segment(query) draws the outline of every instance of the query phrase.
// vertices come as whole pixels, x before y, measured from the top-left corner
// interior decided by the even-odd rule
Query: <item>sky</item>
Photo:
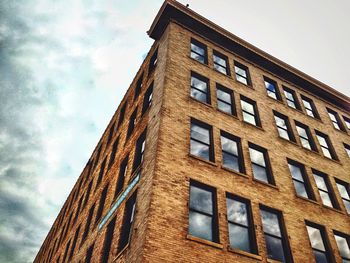
[[[32,262],[60,209],[117,107],[153,42],[146,33],[161,5],[162,0],[62,0],[58,1],[40,0],[1,0],[0,5],[0,262],[18,263]],[[181,2],[226,29],[261,49],[336,89],[350,97],[350,30],[349,1],[305,0],[250,0],[246,1],[232,0],[205,1],[201,0],[186,0]]]

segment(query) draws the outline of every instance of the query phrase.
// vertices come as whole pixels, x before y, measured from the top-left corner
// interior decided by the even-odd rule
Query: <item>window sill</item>
[[[213,69],[213,70],[221,75],[230,78],[228,79],[232,79],[232,78],[231,74],[225,74],[219,71],[214,68]]]
[[[255,125],[245,121],[242,119],[242,123],[246,124],[252,127],[254,127],[260,130],[265,132],[265,130],[260,126]]]
[[[238,254],[251,258],[261,261],[262,261],[262,256],[254,254],[244,251],[236,249],[229,247],[228,246],[228,251],[233,253]]]
[[[187,234],[186,237],[186,239],[197,242],[203,244],[213,247],[220,249],[223,249],[223,245],[219,243],[217,243],[210,241],[200,238],[193,236],[189,234]]]
[[[193,58],[189,55],[187,55],[188,58],[193,61],[199,64],[200,65],[202,65],[210,69],[212,68],[207,64],[209,63],[203,63]]]
[[[190,96],[189,95],[190,100],[194,101],[203,105],[210,108],[214,109],[214,108],[210,103],[204,102],[201,101],[194,98]]]
[[[300,147],[308,152],[310,152],[318,155],[319,157],[320,155],[321,154],[317,151],[303,147],[303,146]]]
[[[243,173],[239,172],[236,171],[224,166],[221,164],[220,168],[227,171],[243,177],[249,179],[249,176]]]
[[[338,164],[341,165],[343,164],[338,160],[326,157],[325,155],[322,155],[324,158],[328,160]]]
[[[269,99],[278,103],[282,105],[285,105],[284,101],[281,99],[282,100],[276,99],[275,98],[268,96],[266,93],[266,95]]]
[[[331,209],[329,210],[342,214],[346,214],[344,212],[339,209],[327,206],[323,204],[322,203],[322,207],[326,208],[327,209]]]
[[[292,110],[302,114],[305,115],[305,114],[302,109],[297,109],[292,107],[287,104],[286,105],[289,109],[293,109]]]
[[[253,90],[255,90],[252,85],[253,84],[249,84],[247,85],[239,81],[235,78],[234,79],[235,83],[243,86],[249,88]]]
[[[279,188],[275,185],[270,184],[256,179],[253,177],[253,182],[256,182],[261,184],[272,188],[279,191]]]
[[[130,243],[128,243],[121,251],[117,253],[116,257],[114,258],[113,262],[115,262],[121,257],[128,247],[129,247]]]
[[[334,130],[337,130],[335,131],[342,133],[340,134],[349,135],[347,131],[337,129],[332,125]]]
[[[232,118],[239,120],[237,116],[235,114],[231,114],[224,111],[218,108],[217,107],[217,111],[226,115]]]
[[[292,144],[296,146],[300,146],[297,144],[298,143],[291,140],[286,139],[280,136],[278,136],[281,140]]]
[[[218,166],[215,162],[207,160],[197,156],[190,153],[189,152],[188,156],[195,159],[206,163],[216,167]]]
[[[319,204],[317,201],[310,199],[300,196],[299,197],[296,193],[295,195],[298,199],[302,199],[301,200],[310,202],[316,205],[320,205]]]
[[[282,263],[282,262],[277,260],[271,259],[268,258],[267,261],[267,263]]]

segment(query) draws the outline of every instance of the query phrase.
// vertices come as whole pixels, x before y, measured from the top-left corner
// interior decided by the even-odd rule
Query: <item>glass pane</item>
[[[232,111],[232,106],[228,104],[221,101],[218,101],[218,108],[223,111],[229,114],[233,114]]]
[[[218,64],[223,67],[226,68],[226,60],[218,56],[214,55],[213,56],[214,63]]]
[[[253,164],[253,172],[254,178],[260,181],[262,181],[266,183],[269,183],[268,176],[266,170],[267,169],[260,166]]]
[[[191,44],[191,50],[203,56],[205,55],[205,50],[202,48],[192,43]]]
[[[246,85],[248,85],[247,79],[238,75],[236,75],[236,77],[237,81],[238,81]]]
[[[248,215],[247,208],[246,204],[237,200],[232,200],[234,199],[227,198],[227,212],[228,220],[242,225],[247,226],[249,225],[248,219]]]
[[[286,262],[285,259],[283,245],[281,239],[276,238],[268,235],[265,235],[266,244],[267,248],[268,258],[280,261],[282,262]]]
[[[321,232],[319,229],[309,226],[307,226],[307,230],[309,237],[312,248],[319,249],[317,250],[325,251],[325,249],[322,237]]]
[[[223,166],[238,172],[240,172],[240,168],[238,158],[236,156],[223,152]]]
[[[252,115],[245,112],[243,112],[243,119],[244,121],[254,125],[256,126],[257,125],[256,122],[255,117]]]
[[[201,141],[207,144],[211,143],[210,142],[210,137],[209,139],[210,134],[209,129],[207,129],[195,124],[191,124],[191,138]]]
[[[203,91],[203,92],[207,92],[207,84],[206,82],[199,79],[195,77],[191,76],[191,86]]]
[[[300,139],[301,143],[304,148],[311,150],[311,146],[308,140],[301,138]]]
[[[214,69],[226,75],[227,75],[227,69],[226,68],[216,64],[214,64]]]
[[[288,107],[289,106],[293,108],[296,109],[296,105],[295,105],[294,101],[287,100]]]
[[[232,224],[229,224],[229,233],[230,245],[233,249],[234,248],[248,252],[251,252],[249,236],[249,233],[247,228]]]
[[[345,186],[342,184],[337,183],[337,187],[340,193],[341,197],[346,199],[350,200],[349,194]]]
[[[335,237],[339,251],[341,257],[350,259],[350,249],[346,239],[345,238],[341,236],[335,235]]]
[[[318,175],[314,173],[315,174],[313,174],[318,188],[328,192],[328,189],[325,181],[323,177]]]
[[[239,75],[244,77],[247,78],[246,70],[241,68],[237,66],[235,66],[235,72]]]
[[[281,237],[281,233],[279,223],[279,219],[277,214],[273,213],[263,210],[261,210],[261,213],[263,225],[264,234],[265,233],[271,234],[275,236]]]
[[[208,216],[198,213],[191,211],[190,210],[189,217],[189,234],[201,238],[211,241],[213,241],[212,226],[212,218]]]
[[[311,110],[312,108],[311,104],[307,101],[305,100],[303,100],[303,103],[304,107]]]
[[[297,131],[299,135],[300,136],[304,138],[308,138],[308,133],[307,135],[306,129],[302,128],[304,127],[296,126]]]
[[[326,140],[323,136],[317,135],[317,138],[321,146],[326,147],[324,148],[328,148],[328,145]]]
[[[333,122],[337,122],[337,120],[336,116],[332,113],[328,112],[330,118]]]
[[[275,92],[276,91],[275,86],[274,84],[265,80],[264,82],[265,84],[266,89],[270,91]]]
[[[301,168],[297,166],[290,164],[288,164],[290,172],[292,176],[292,178],[296,179],[303,182],[304,181]]]
[[[267,91],[268,96],[277,100],[277,98],[276,93],[268,90]]]
[[[209,146],[198,142],[193,140],[191,140],[190,153],[194,155],[202,158],[208,160],[210,159],[209,148]]]
[[[290,140],[289,135],[287,131],[278,127],[278,132],[280,137],[286,139],[286,140]]]
[[[204,64],[205,64],[205,61],[204,56],[202,56],[196,53],[192,52],[191,53],[191,58],[192,58]]]
[[[261,166],[266,167],[264,157],[264,153],[253,148],[249,148],[250,156],[251,161],[256,164],[259,164]]]
[[[203,189],[195,186],[191,185],[190,190],[190,208],[198,211],[207,213],[208,214],[212,214],[213,212],[212,192]]]
[[[325,157],[332,159],[332,157],[330,152],[328,148],[321,147],[321,149]]]
[[[350,201],[344,200],[343,201],[346,208],[347,213],[350,214]]]
[[[250,103],[243,100],[241,100],[241,106],[243,111],[250,113],[253,115],[255,115],[254,107],[253,104]]]
[[[308,116],[315,117],[313,111],[309,109],[306,109],[306,112]]]
[[[345,147],[346,152],[349,158],[350,158],[350,147],[348,148],[349,147]]]
[[[284,89],[284,93],[288,101],[289,100],[294,102],[294,98],[293,94],[285,90]]]
[[[346,125],[349,130],[350,128],[350,121],[344,120]]]
[[[333,122],[334,129],[335,128],[337,129],[340,130],[340,127],[338,123],[337,122]]]
[[[294,185],[298,196],[304,197],[305,198],[309,198],[309,197],[304,184],[297,181],[293,180]]]
[[[277,126],[283,129],[287,130],[287,126],[285,120],[277,116],[274,116],[275,120]]]
[[[217,89],[217,98],[228,103],[229,104],[231,104],[231,94],[220,89]]]
[[[221,140],[222,150],[232,154],[238,156],[238,149],[237,142],[228,138],[224,136],[221,136]]]
[[[332,202],[328,193],[321,191],[320,190],[320,194],[323,204],[330,207],[334,207],[333,206]]]
[[[191,88],[191,97],[195,98],[195,99],[206,103],[208,102],[207,98],[207,94],[198,90],[197,90],[193,88]]]
[[[325,253],[323,253],[319,251],[314,250],[314,252],[316,263],[328,263],[328,261]]]

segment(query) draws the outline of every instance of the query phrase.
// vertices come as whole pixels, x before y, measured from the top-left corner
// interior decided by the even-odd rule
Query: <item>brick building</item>
[[[163,4],[148,33],[155,41],[120,105],[66,201],[36,257],[35,262],[299,262],[350,262],[349,240],[350,230],[350,99],[344,95],[249,44],[175,1],[167,0]]]

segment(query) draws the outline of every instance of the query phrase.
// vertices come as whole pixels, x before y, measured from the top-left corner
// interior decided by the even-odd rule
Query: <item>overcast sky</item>
[[[0,8],[0,262],[20,263],[32,261],[64,201],[88,159],[153,41],[146,34],[161,4],[161,0],[134,1],[116,0],[63,0],[57,1],[41,0],[1,0]],[[288,0],[246,1],[236,0],[218,1],[189,0],[181,2],[218,24],[263,50],[342,92],[350,96],[350,80],[349,76],[350,62],[350,2],[346,0],[329,1],[323,0]]]

